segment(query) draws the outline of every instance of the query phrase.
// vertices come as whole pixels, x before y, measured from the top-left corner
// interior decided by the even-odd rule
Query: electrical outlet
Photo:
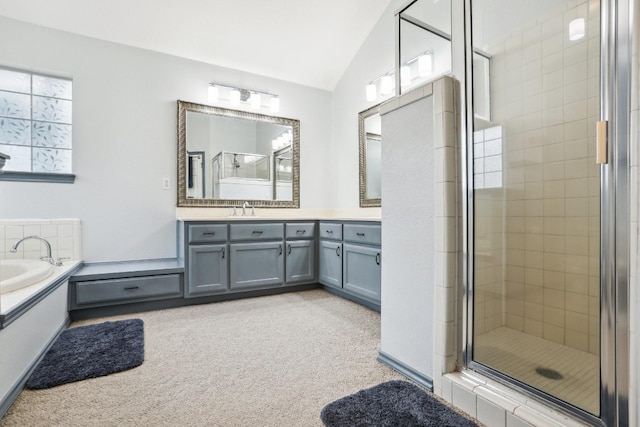
[[[162,179],[162,187],[165,191],[166,190],[170,189],[170,178],[166,177]]]

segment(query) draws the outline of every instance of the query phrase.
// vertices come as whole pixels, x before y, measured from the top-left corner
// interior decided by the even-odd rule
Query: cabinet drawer
[[[227,224],[190,224],[188,227],[188,237],[189,243],[227,241]]]
[[[231,224],[231,240],[237,241],[242,240],[256,240],[279,239],[284,239],[284,228],[282,223],[268,224],[262,224],[258,223],[256,224]]]
[[[315,231],[315,223],[289,223],[285,225],[286,229],[286,239],[303,238],[313,238]]]
[[[380,225],[344,224],[344,240],[346,241],[364,243],[374,245],[381,245],[381,229]]]
[[[342,224],[337,223],[320,222],[320,236],[321,238],[338,240],[342,240]]]
[[[180,275],[176,274],[169,275],[151,276],[117,279],[101,280],[81,282],[76,282],[76,304],[86,304],[120,300],[130,300],[162,296],[167,297],[174,295],[181,296],[180,279]]]

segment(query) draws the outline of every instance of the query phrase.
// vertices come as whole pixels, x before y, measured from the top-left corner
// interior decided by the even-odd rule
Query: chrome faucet
[[[10,252],[14,253],[17,252],[17,247],[18,249],[19,244],[26,240],[31,239],[36,239],[42,241],[45,245],[47,253],[46,257],[40,257],[41,260],[49,262],[53,265],[55,262],[52,256],[52,251],[50,243],[45,239],[35,235],[30,235],[32,236],[27,236],[19,240],[10,248]]]
[[[254,207],[250,205],[248,201],[244,201],[242,207],[242,216],[246,216],[246,209],[247,207],[251,207],[251,216],[255,216],[255,209]]]

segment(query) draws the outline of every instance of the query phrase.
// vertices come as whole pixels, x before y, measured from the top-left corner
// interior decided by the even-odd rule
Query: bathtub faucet
[[[52,256],[52,251],[50,243],[45,239],[35,235],[31,236],[27,236],[19,240],[10,248],[10,252],[15,253],[20,243],[21,243],[25,240],[32,239],[36,239],[42,241],[45,245],[47,251],[47,255],[43,257],[40,257],[41,260],[46,261],[53,265],[56,263]]]

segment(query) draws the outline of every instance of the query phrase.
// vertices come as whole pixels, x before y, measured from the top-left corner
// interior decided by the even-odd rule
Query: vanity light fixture
[[[280,111],[279,110],[280,105],[279,96],[273,95],[271,99],[270,100],[270,111],[275,113],[276,112]]]
[[[261,95],[258,93],[252,93],[250,98],[251,106],[252,109],[257,109],[261,108]]]
[[[585,22],[584,18],[579,18],[572,20],[569,24],[569,39],[572,41],[577,41],[585,36]]]
[[[241,105],[246,105],[255,110],[263,108],[269,108],[271,112],[278,112],[280,105],[279,96],[271,93],[261,91],[246,89],[215,83],[210,83],[208,87],[208,103],[214,104],[226,101],[232,106],[237,107]]]
[[[393,89],[393,79],[392,75],[384,75],[381,79],[380,90],[380,94],[383,95],[388,95],[392,93]]]
[[[375,83],[371,83],[366,86],[366,100],[370,102],[375,101],[377,97],[377,89]]]
[[[217,86],[210,84],[208,88],[208,99],[210,103],[217,103],[218,101],[219,94],[219,90]]]
[[[429,77],[434,73],[434,53],[431,51],[425,51],[405,62],[400,69],[400,85],[404,88],[411,85],[416,82],[416,78],[424,80]],[[370,82],[366,87],[366,100],[369,102],[380,101],[379,97],[384,98],[394,93],[395,89],[395,72],[392,70]]]
[[[418,75],[421,77],[427,77],[433,73],[433,53],[429,52],[426,52],[418,57]]]
[[[405,87],[411,84],[411,70],[409,65],[407,64],[408,65],[403,65],[400,70],[400,76],[401,86]]]
[[[239,106],[240,104],[240,97],[241,95],[239,90],[237,89],[232,89],[230,92],[230,102],[232,106]]]

